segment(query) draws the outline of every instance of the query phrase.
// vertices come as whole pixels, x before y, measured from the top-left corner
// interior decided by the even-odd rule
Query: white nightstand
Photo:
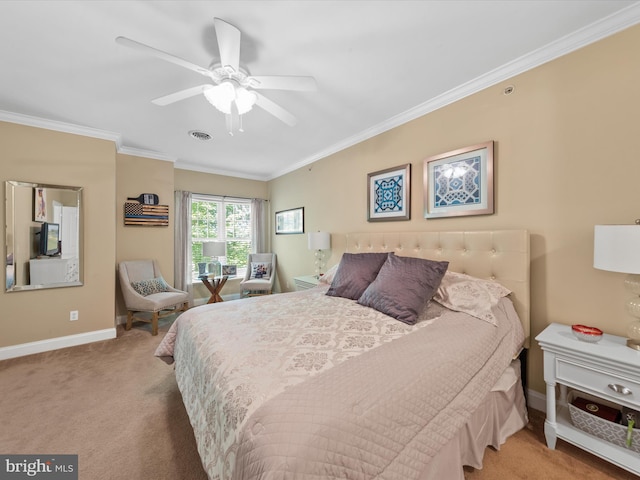
[[[554,449],[558,437],[627,470],[640,475],[640,455],[632,450],[627,450],[593,436],[573,426],[571,422],[567,405],[567,388],[576,390],[640,411],[640,353],[627,347],[625,338],[605,334],[600,342],[594,344],[576,340],[569,325],[551,324],[535,338],[544,352],[544,378],[546,385],[546,395],[547,409],[544,431],[548,447]],[[628,394],[617,393],[609,385],[625,386]],[[560,385],[560,397],[556,406],[556,383]]]
[[[312,275],[302,276],[294,277],[294,281],[297,291],[304,290],[315,287],[319,284],[319,279]]]

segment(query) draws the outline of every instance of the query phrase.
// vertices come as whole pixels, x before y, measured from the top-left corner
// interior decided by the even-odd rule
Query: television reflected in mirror
[[[39,234],[39,252],[40,256],[57,256],[60,252],[60,224],[43,222]]]
[[[8,292],[82,285],[82,234],[81,187],[50,185],[8,180],[5,184],[5,202],[6,224],[5,235],[6,255],[6,291]]]

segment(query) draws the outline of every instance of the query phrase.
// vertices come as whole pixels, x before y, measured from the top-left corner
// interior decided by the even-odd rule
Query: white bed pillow
[[[319,281],[319,283],[327,284],[331,284],[333,280],[338,269],[339,264],[335,264],[327,270],[327,272],[320,276]]]
[[[501,298],[508,295],[512,292],[497,282],[486,280],[455,272],[447,271],[444,276],[434,296],[433,300],[450,309],[456,311],[463,312],[497,326],[497,321],[491,310],[498,303]]]

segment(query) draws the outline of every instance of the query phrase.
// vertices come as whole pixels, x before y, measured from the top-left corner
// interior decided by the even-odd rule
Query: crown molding
[[[268,180],[272,180],[383,133],[448,105],[560,57],[640,23],[640,2],[636,2],[628,7],[548,44],[515,60],[508,63],[412,108],[385,121],[331,146],[271,176]]]
[[[7,111],[0,110],[0,121],[4,121],[23,125],[56,131],[112,141],[119,145],[121,136],[117,133],[97,129],[59,121],[46,119]]]
[[[122,146],[117,149],[117,153],[121,154],[147,158],[175,163],[178,159],[158,152],[135,148]]]
[[[175,162],[176,158],[157,152],[123,146],[121,144],[121,134],[79,125],[22,114],[0,110],[0,121],[5,121],[11,123],[78,135],[105,140],[112,141],[116,144],[117,153],[166,161]]]
[[[232,170],[215,169],[203,167],[178,160],[175,164],[173,168],[204,173],[217,175],[237,178],[241,178],[249,180],[266,181],[272,179],[265,176],[253,175],[242,172],[230,171]]]

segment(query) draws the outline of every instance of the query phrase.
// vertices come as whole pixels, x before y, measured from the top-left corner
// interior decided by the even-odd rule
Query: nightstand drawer
[[[640,408],[640,383],[627,378],[604,371],[571,362],[561,358],[557,358],[556,369],[556,377],[559,382],[574,385],[579,388],[581,387],[588,391],[594,391],[606,396],[611,399],[619,399],[629,403]]]

